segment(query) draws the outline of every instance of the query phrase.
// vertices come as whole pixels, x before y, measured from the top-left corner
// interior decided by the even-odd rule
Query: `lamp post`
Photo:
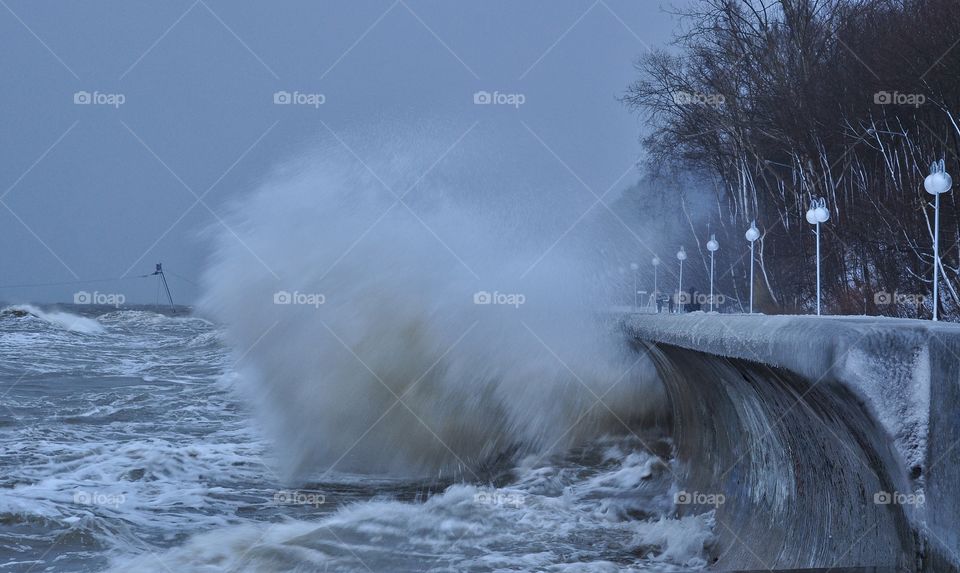
[[[749,313],[753,315],[754,287],[754,244],[760,235],[759,231],[756,227],[755,220],[751,222],[751,227],[746,231],[745,236],[746,240],[750,243],[751,262],[750,267],[750,288],[749,309]]]
[[[816,265],[817,287],[817,315],[821,315],[821,273],[820,250],[820,224],[829,220],[829,212],[826,206],[825,198],[818,198],[811,201],[810,207],[806,213],[806,219],[808,223],[815,225],[816,233]]]
[[[656,256],[654,256],[651,262],[654,268],[654,299],[655,305],[657,302],[657,297],[659,296],[657,282],[657,275],[658,267],[661,263],[660,259]]]
[[[940,195],[949,191],[952,186],[952,178],[945,170],[944,159],[932,163],[929,175],[925,178],[924,185],[926,191],[935,197],[934,267],[933,290],[933,308],[932,321],[938,321],[938,291],[940,259],[939,254],[939,223]]]
[[[683,296],[682,283],[683,261],[688,257],[682,245],[676,255],[679,262],[679,277],[678,290],[677,307],[678,313],[682,313],[682,309],[683,305],[682,300]]]
[[[618,267],[618,272],[620,276],[618,287],[622,287],[623,282],[625,281],[625,275],[626,271],[625,267],[621,266]]]
[[[712,234],[710,239],[706,245],[711,257],[710,272],[710,311],[714,312],[714,254],[719,248],[719,244],[716,239],[714,234]]]
[[[638,267],[637,263],[630,263],[630,267],[633,272],[634,278],[633,292],[634,296],[634,312],[639,312],[638,295]]]

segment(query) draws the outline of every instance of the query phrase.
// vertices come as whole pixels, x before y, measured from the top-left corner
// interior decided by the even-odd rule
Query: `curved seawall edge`
[[[632,315],[623,321],[627,333],[644,352],[649,352],[670,395],[677,455],[685,468],[685,488],[708,493],[723,493],[728,503],[715,509],[722,552],[716,566],[722,569],[784,569],[810,567],[892,566],[899,570],[957,571],[960,433],[955,413],[960,383],[960,327],[895,319],[717,315],[698,313],[687,315]]]

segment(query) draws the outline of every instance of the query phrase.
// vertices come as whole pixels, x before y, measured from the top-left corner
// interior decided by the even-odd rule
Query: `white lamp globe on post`
[[[710,253],[711,260],[710,271],[710,311],[713,312],[714,308],[714,254],[719,248],[719,244],[715,237],[715,234],[712,234],[710,239],[707,243],[707,248]]]
[[[812,200],[809,208],[805,216],[808,223],[815,225],[816,233],[816,265],[817,287],[817,315],[821,315],[821,282],[820,259],[820,224],[826,222],[829,218],[829,211],[826,207],[825,199],[821,198],[817,198]]]
[[[679,251],[675,254],[679,262],[679,279],[678,288],[677,307],[678,313],[682,312],[683,306],[682,300],[683,300],[682,282],[683,262],[688,257],[683,246],[681,246]]]
[[[925,178],[924,187],[927,192],[935,197],[935,222],[934,245],[934,266],[933,289],[933,308],[932,321],[938,321],[939,292],[938,288],[940,260],[939,253],[939,223],[940,195],[949,191],[952,186],[952,178],[945,170],[945,163],[942,159],[932,163],[929,175]]]
[[[634,312],[638,312],[639,307],[638,302],[638,272],[639,266],[635,263],[630,263],[630,267],[633,272],[634,278],[633,292],[634,296]]]
[[[751,257],[750,270],[750,289],[749,310],[750,314],[753,314],[753,306],[754,296],[753,292],[754,286],[754,244],[761,234],[757,228],[754,220],[751,224],[751,227],[746,231],[745,236],[746,240],[750,243],[750,253]]]

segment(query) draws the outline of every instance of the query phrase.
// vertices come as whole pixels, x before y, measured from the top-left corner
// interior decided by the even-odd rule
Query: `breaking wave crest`
[[[646,417],[662,405],[652,365],[637,356],[597,311],[606,305],[597,257],[576,234],[560,235],[569,222],[542,221],[542,197],[519,184],[497,183],[482,193],[458,174],[457,160],[450,158],[419,180],[424,165],[412,158],[358,164],[355,157],[325,149],[284,167],[232,211],[231,227],[242,231],[242,242],[231,230],[219,233],[201,307],[224,325],[246,388],[260,408],[290,475],[303,476],[331,470],[476,478],[486,463],[524,454],[557,451]]]
[[[86,334],[95,334],[104,332],[103,326],[96,319],[82,316],[63,311],[45,311],[32,305],[23,304],[4,307],[0,312],[0,316],[18,318],[36,319],[60,329]]]

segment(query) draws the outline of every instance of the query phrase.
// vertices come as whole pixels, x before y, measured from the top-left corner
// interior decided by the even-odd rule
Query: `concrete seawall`
[[[917,551],[917,568],[933,571],[956,570],[960,548],[960,326],[922,321],[865,317],[766,316],[693,314],[681,315],[631,315],[623,320],[628,335],[655,354],[662,375],[672,378],[667,391],[674,396],[674,431],[689,435],[690,414],[678,422],[682,401],[696,398],[679,395],[694,389],[702,396],[714,391],[704,383],[726,384],[723,396],[712,396],[722,405],[732,400],[728,413],[733,427],[758,414],[771,426],[792,424],[823,425],[833,442],[884,468],[872,470],[889,487],[923,501],[904,508],[889,521],[890,536],[901,530],[901,517],[907,521],[915,539],[909,550]],[[809,449],[791,454],[794,466],[820,455],[839,465],[845,463],[831,443],[794,442],[789,434],[808,430],[799,426],[784,429],[780,447]],[[824,483],[821,488],[867,487],[867,476],[842,485]],[[747,415],[738,410],[737,400],[753,401],[763,405]],[[703,356],[719,358],[724,364],[690,367]],[[803,403],[811,411],[807,419],[795,418],[797,405]],[[731,368],[742,374],[718,376],[707,382],[700,379]],[[765,383],[750,364],[771,369]],[[708,431],[732,433],[751,429],[712,427]],[[866,507],[858,519],[872,520],[872,508]],[[730,455],[746,456],[736,445],[728,445]],[[716,447],[716,440],[699,438],[702,447]],[[797,566],[829,566],[833,563],[797,562]],[[808,511],[814,506],[798,503],[793,511]],[[859,562],[852,565],[891,565],[889,559],[883,563]],[[739,388],[741,378],[751,382]]]

